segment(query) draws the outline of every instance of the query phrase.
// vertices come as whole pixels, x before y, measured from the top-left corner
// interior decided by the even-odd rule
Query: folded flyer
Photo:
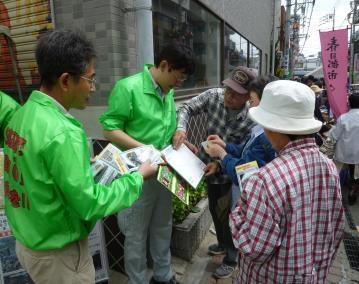
[[[177,151],[171,145],[167,147],[161,151],[168,164],[187,182],[195,189],[196,189],[202,179],[204,175],[204,169],[206,166],[186,145],[182,144],[182,145]]]

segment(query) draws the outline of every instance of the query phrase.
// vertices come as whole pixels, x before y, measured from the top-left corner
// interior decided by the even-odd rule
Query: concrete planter
[[[208,199],[206,198],[200,201],[197,205],[198,208],[200,208],[200,212],[196,213],[190,213],[185,220],[181,224],[173,225],[171,244],[171,251],[173,255],[180,257],[188,261],[190,260],[197,249],[199,248],[200,244],[209,228],[212,220],[210,215],[208,203]]]

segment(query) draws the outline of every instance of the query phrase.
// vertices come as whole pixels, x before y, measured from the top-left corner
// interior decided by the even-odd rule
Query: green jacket
[[[86,238],[97,220],[131,206],[138,198],[142,190],[143,177],[138,173],[128,174],[116,180],[109,186],[95,184],[90,167],[88,145],[81,123],[65,112],[49,97],[38,91],[34,91],[25,105],[17,111],[6,129],[5,162],[5,209],[11,229],[17,240],[30,249],[39,250],[44,250],[61,248],[70,243]]]
[[[0,148],[3,148],[4,144],[4,131],[6,126],[14,113],[20,106],[17,102],[10,97],[4,93],[0,91]]]
[[[105,130],[122,130],[136,140],[144,144],[151,144],[160,150],[171,144],[173,135],[176,128],[176,109],[173,96],[173,90],[170,90],[163,99],[156,93],[149,69],[150,65],[146,65],[143,72],[131,76],[118,81],[110,94],[108,110],[100,117],[100,122]]]

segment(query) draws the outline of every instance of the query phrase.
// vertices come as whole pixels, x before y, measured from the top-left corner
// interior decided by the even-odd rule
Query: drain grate
[[[343,206],[345,211],[346,221],[348,225],[351,230],[350,232],[345,231],[344,233],[343,242],[348,260],[350,265],[353,270],[359,271],[359,233],[357,229],[356,225],[351,213],[350,207],[347,202],[347,200],[344,194],[343,199]]]
[[[358,236],[354,236],[350,233],[346,232],[344,232],[344,236],[343,241],[348,260],[350,265],[353,270],[359,271],[359,238]]]

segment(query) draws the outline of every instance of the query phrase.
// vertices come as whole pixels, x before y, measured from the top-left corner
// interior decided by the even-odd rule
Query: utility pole
[[[353,8],[352,20],[351,24],[350,43],[350,66],[349,83],[351,87],[353,83],[358,83],[356,79],[357,79],[355,75],[355,60],[354,62],[355,56],[354,51],[354,47],[356,40],[356,35],[355,37],[356,31],[356,26],[358,22],[357,11],[358,0],[355,0],[353,3],[354,7]]]
[[[333,7],[333,19],[332,30],[336,29],[335,28],[335,7]]]
[[[297,0],[295,0],[293,17],[293,21],[291,21],[292,26],[291,27],[292,34],[290,44],[290,58],[289,73],[292,78],[293,74],[296,60],[297,54],[299,35],[299,24],[297,20]]]
[[[290,51],[290,25],[291,5],[291,0],[287,0],[286,9],[286,22],[285,39],[285,43],[284,62],[284,69],[285,67],[284,73],[286,78],[290,77],[289,76],[289,72],[290,56],[289,57]]]

